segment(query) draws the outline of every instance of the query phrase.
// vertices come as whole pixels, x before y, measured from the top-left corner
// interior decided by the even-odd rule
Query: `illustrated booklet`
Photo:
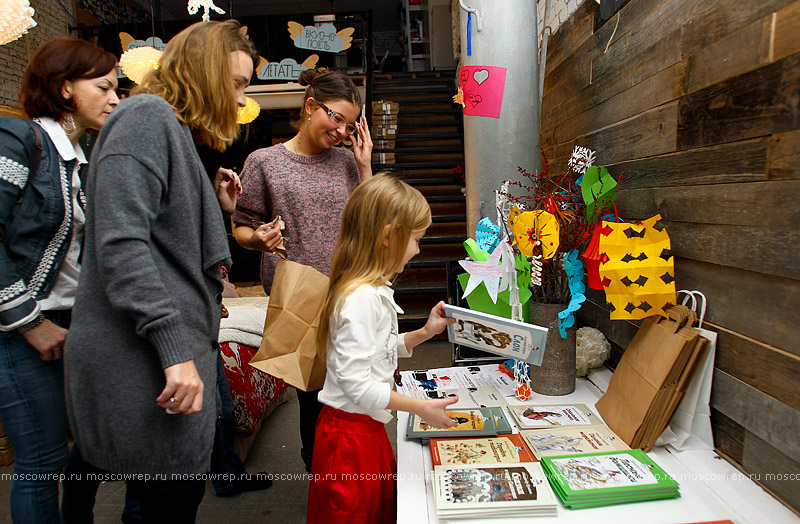
[[[433,465],[489,464],[531,462],[536,462],[534,455],[526,444],[521,434],[506,434],[493,437],[431,439],[429,443]]]
[[[680,497],[679,484],[641,450],[633,449],[624,451],[554,457],[544,457],[541,462],[554,490],[565,506],[571,509],[578,509],[642,501]]]
[[[480,386],[473,388],[437,389],[417,390],[410,392],[409,396],[422,399],[442,399],[457,396],[459,401],[447,407],[450,409],[456,409],[506,406],[507,402],[495,386]]]
[[[423,439],[449,437],[495,436],[499,434],[511,433],[511,424],[501,407],[446,410],[447,415],[457,423],[456,427],[445,429],[438,429],[430,426],[416,414],[409,414],[406,434],[407,438],[419,438]]]
[[[547,328],[490,314],[446,304],[445,307],[446,317],[455,318],[457,322],[447,325],[448,337],[450,342],[499,355],[508,358],[524,361],[537,366],[541,364],[548,332]]]
[[[574,426],[554,427],[546,429],[523,431],[524,436],[537,460],[547,456],[561,456],[569,454],[583,454],[605,452],[630,449],[625,442],[605,425],[595,426]]]
[[[549,428],[563,426],[581,426],[604,425],[601,419],[596,415],[584,404],[544,404],[540,405],[509,405],[509,410],[517,421],[520,430]]]
[[[473,518],[557,516],[557,501],[540,463],[525,463],[488,465],[477,464],[469,465],[440,465],[434,467],[433,486],[438,518],[445,520]]]

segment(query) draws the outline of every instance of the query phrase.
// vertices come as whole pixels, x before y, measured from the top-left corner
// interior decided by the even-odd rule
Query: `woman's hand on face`
[[[202,410],[204,385],[196,369],[193,360],[189,360],[165,368],[166,385],[156,400],[157,405],[174,413],[179,413],[190,415]]]
[[[242,185],[238,174],[232,170],[220,167],[217,172],[214,179],[214,187],[222,209],[227,212],[231,212],[235,211],[237,199],[242,191]]]
[[[44,320],[41,324],[23,334],[25,340],[40,353],[41,360],[46,361],[57,360],[63,358],[63,350],[68,330],[61,327],[53,323],[49,320]]]
[[[373,143],[371,138],[369,129],[366,118],[362,116],[362,118],[354,124],[357,130],[357,134],[352,136],[353,150],[356,161],[360,167],[369,166],[371,169],[371,156],[373,147]],[[357,139],[360,139],[361,145],[359,144]]]

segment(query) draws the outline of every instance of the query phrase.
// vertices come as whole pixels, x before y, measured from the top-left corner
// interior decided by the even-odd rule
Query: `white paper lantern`
[[[257,118],[260,113],[260,105],[256,101],[256,100],[250,97],[246,97],[246,103],[245,107],[240,107],[238,111],[238,116],[237,123],[242,124],[246,124],[251,122]]]
[[[0,0],[0,32],[0,46],[15,40],[27,33],[30,28],[36,26],[36,22],[31,18],[34,14],[34,9],[30,7],[28,0]]]
[[[122,55],[119,62],[120,66],[124,74],[135,83],[139,84],[147,73],[157,68],[162,52],[152,47],[144,46],[125,51]]]

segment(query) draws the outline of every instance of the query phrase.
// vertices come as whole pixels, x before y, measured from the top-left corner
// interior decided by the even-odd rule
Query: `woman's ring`
[[[175,397],[171,397],[169,400],[170,403],[172,404],[176,403],[180,403],[180,399],[176,399]]]

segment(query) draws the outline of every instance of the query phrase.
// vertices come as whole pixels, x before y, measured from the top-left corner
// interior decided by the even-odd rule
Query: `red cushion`
[[[248,436],[253,433],[266,408],[287,388],[283,381],[254,368],[248,365],[253,356],[257,353],[258,348],[232,342],[221,343],[221,351],[227,378],[230,386],[233,402],[233,411],[236,422],[237,433],[243,436]]]

